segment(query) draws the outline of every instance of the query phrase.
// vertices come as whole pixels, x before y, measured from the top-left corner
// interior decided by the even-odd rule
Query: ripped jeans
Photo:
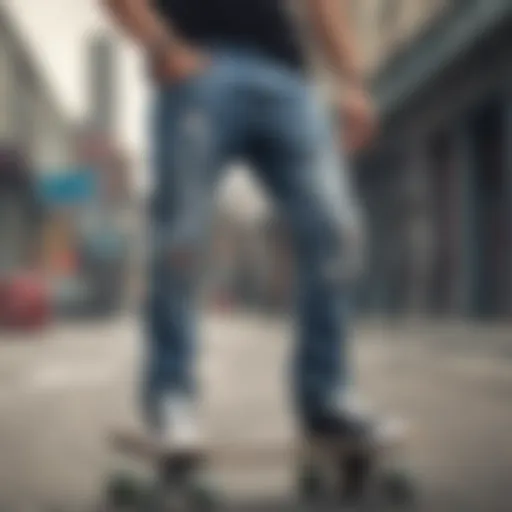
[[[348,313],[352,266],[358,259],[353,242],[359,237],[359,217],[344,163],[340,159],[329,116],[303,76],[249,52],[225,49],[213,53],[211,65],[200,75],[157,91],[153,120],[154,189],[150,213],[151,251],[146,319],[148,343],[143,404],[149,421],[159,423],[162,400],[171,393],[196,394],[195,359],[197,345],[196,292],[209,235],[216,186],[226,165],[234,159],[245,159],[267,191],[291,230],[297,265],[297,339],[292,375],[292,393],[299,420],[321,414],[335,396],[349,384],[348,337]]]

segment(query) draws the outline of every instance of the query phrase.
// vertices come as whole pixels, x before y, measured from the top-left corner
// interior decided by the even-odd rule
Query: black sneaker
[[[363,441],[372,439],[376,434],[378,427],[375,416],[369,413],[369,409],[359,402],[352,398],[348,398],[334,403],[333,406],[307,418],[305,422],[305,434],[311,438],[335,438],[352,440],[357,441]]]

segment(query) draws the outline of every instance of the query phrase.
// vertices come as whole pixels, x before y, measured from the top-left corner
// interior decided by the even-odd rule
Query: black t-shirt
[[[246,47],[254,49],[285,64],[298,68],[303,68],[305,61],[304,55],[293,19],[286,10],[285,0],[153,0],[160,13],[175,26],[177,30],[192,42],[200,44],[229,44],[239,47]]]

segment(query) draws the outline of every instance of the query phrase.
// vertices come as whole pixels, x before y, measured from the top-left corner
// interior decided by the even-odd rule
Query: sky
[[[85,114],[87,106],[86,53],[87,42],[93,32],[100,30],[112,30],[100,9],[100,0],[0,0],[8,7],[22,36],[26,40],[51,87],[55,90],[55,95],[71,117],[78,119]],[[146,159],[145,109],[148,98],[148,89],[141,72],[141,64],[137,53],[133,46],[119,38],[119,49],[120,57],[118,82],[120,86],[119,93],[120,108],[117,124],[117,135],[130,151],[136,160],[135,182],[138,189],[146,190],[149,182],[145,163]],[[222,195],[236,209],[250,211],[259,211],[263,206],[262,200],[259,194],[255,193],[255,185],[245,172],[237,168],[223,188]]]

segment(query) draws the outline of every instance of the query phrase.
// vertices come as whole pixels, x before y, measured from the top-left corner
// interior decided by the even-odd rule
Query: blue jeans
[[[157,91],[153,130],[155,185],[151,210],[152,251],[147,316],[149,344],[144,404],[150,421],[159,422],[159,404],[164,396],[175,392],[195,395],[194,367],[196,344],[196,323],[195,291],[208,238],[215,187],[226,164],[234,159],[245,158],[269,193],[292,231],[298,266],[297,293],[298,338],[293,373],[293,394],[298,415],[303,419],[322,413],[334,395],[345,388],[349,380],[347,350],[349,267],[351,234],[357,232],[357,215],[344,164],[340,159],[329,117],[303,76],[251,52],[225,49],[213,53],[212,65],[200,75]]]

